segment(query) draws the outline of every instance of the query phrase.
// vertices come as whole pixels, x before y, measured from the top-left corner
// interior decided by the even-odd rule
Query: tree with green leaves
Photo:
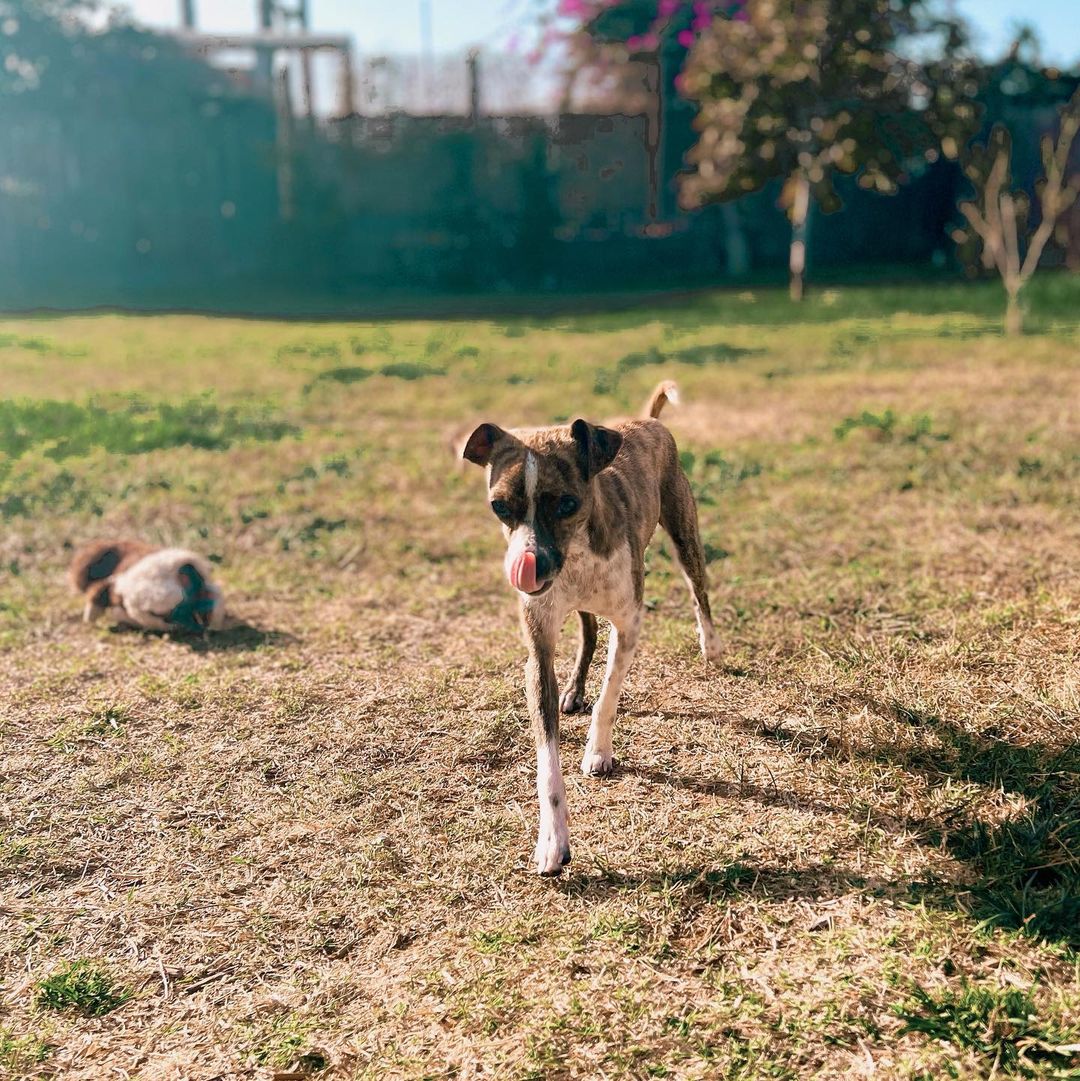
[[[733,18],[714,17],[697,32],[678,85],[681,93],[700,107],[695,124],[700,137],[688,156],[692,169],[681,178],[681,199],[688,208],[738,198],[778,179],[782,182],[781,201],[791,220],[790,278],[792,299],[801,299],[804,287],[807,226],[814,202],[827,213],[841,206],[834,182],[837,174],[855,174],[861,187],[885,194],[894,192],[916,162],[957,157],[976,122],[974,67],[962,58],[963,36],[961,25],[938,14],[931,0],[745,0]]]
[[[94,0],[0,0],[0,102],[13,109],[23,105],[71,112],[90,105],[102,111],[113,107],[128,113],[166,113],[175,106],[175,100],[219,96],[231,91],[228,78],[188,52],[179,41],[135,26],[122,10]]]

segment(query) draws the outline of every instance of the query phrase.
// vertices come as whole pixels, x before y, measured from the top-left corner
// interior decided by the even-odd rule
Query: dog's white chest
[[[556,579],[553,591],[558,591],[559,599],[570,609],[585,610],[609,619],[618,616],[635,606],[631,553],[628,545],[621,546],[608,556],[601,556],[594,552],[586,542],[577,542],[567,551],[562,570]]]

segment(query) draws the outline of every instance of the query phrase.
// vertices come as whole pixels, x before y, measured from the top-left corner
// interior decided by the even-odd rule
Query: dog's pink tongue
[[[532,593],[537,589],[536,566],[536,556],[534,552],[526,551],[519,555],[512,565],[510,571],[510,581],[515,588],[526,593]]]

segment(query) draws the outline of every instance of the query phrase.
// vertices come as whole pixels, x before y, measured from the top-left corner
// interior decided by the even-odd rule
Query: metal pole
[[[274,51],[270,49],[258,49],[256,53],[255,73],[255,80],[260,89],[271,94],[275,92],[274,79]],[[257,0],[257,24],[263,30],[268,30],[272,28],[273,20],[274,0]]]
[[[433,51],[432,0],[420,0],[420,23],[422,75],[421,80],[422,106],[430,106],[432,101]]]
[[[181,24],[184,29],[194,29],[196,24],[195,0],[181,0]]]
[[[314,114],[312,66],[311,57],[311,50],[301,47],[300,52],[302,109],[305,116],[311,119]]]
[[[300,58],[301,80],[303,101],[302,106],[305,116],[309,119],[313,118],[314,110],[312,60],[311,50],[300,49]],[[302,33],[306,33],[309,27],[309,13],[307,0],[298,0],[294,14]]]
[[[480,83],[479,60],[479,50],[474,48],[469,51],[466,62],[467,66],[469,98],[469,118],[472,123],[476,123],[480,115]]]
[[[350,47],[346,45],[340,50],[341,62],[341,103],[340,110],[343,117],[352,116],[355,112],[355,88],[352,51]]]

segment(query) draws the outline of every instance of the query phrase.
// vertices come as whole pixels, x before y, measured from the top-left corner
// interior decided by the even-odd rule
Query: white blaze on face
[[[532,451],[528,451],[525,458],[524,473],[526,504],[526,515],[525,522],[530,526],[534,525],[536,506],[536,492],[538,472],[538,467],[535,455]]]
[[[519,567],[526,552],[535,552],[536,547],[535,532],[536,494],[538,475],[538,464],[535,454],[531,451],[527,451],[524,466],[524,478],[526,505],[526,511],[524,521],[509,533],[509,541],[504,563],[504,568],[509,579],[516,587],[515,576],[515,567]]]

